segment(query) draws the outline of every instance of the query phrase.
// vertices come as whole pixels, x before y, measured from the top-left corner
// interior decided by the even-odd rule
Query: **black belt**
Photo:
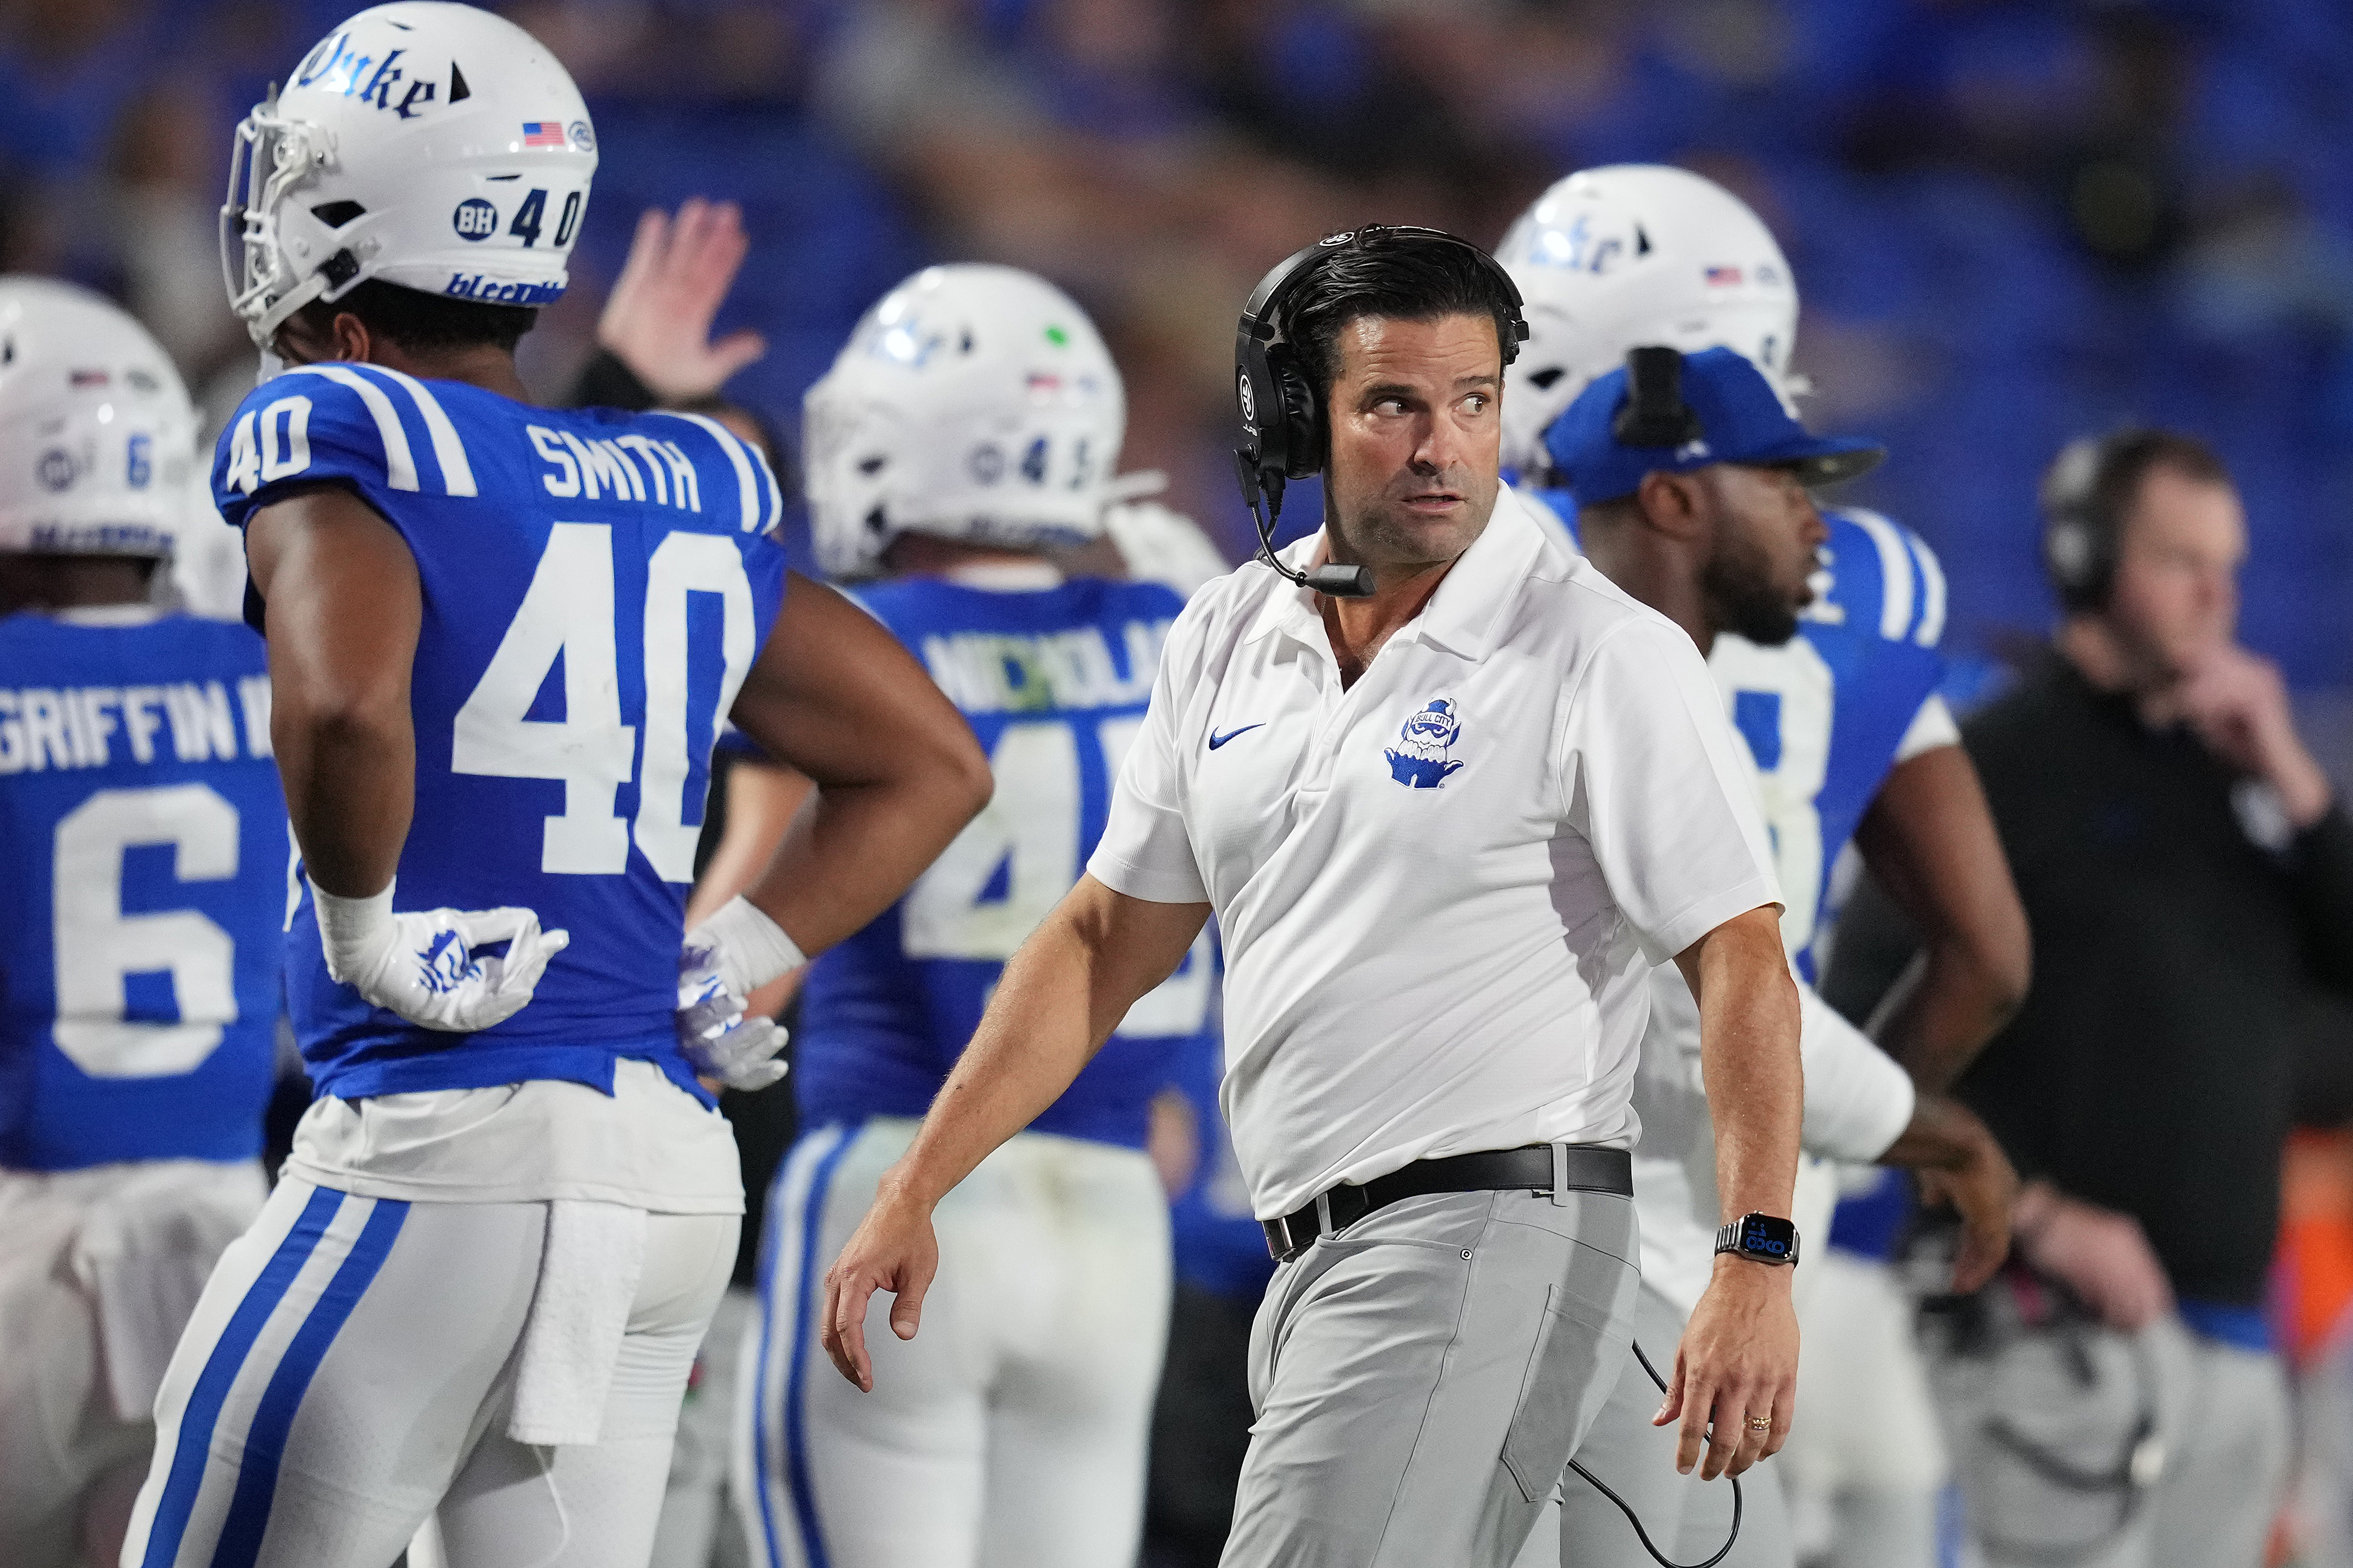
[[[1584,1190],[1631,1197],[1630,1156],[1627,1150],[1580,1144],[1536,1144],[1511,1150],[1483,1152],[1417,1162],[1363,1184],[1336,1184],[1295,1212],[1262,1224],[1271,1253],[1277,1262],[1287,1262],[1303,1253],[1321,1235],[1340,1231],[1371,1212],[1405,1198],[1433,1194],[1520,1189],[1548,1194]]]

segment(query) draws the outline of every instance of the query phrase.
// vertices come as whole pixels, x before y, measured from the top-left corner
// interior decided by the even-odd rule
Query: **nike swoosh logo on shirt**
[[[1264,721],[1219,734],[1213,731],[1208,740],[1208,749],[1214,751],[1239,736],[1257,728],[1264,727]]]

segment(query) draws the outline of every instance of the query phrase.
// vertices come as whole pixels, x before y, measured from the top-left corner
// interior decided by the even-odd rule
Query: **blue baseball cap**
[[[1630,397],[1629,372],[1623,366],[1592,382],[1546,431],[1543,440],[1553,464],[1580,505],[1596,505],[1634,493],[1651,471],[1686,473],[1720,463],[1794,468],[1810,487],[1852,478],[1874,467],[1886,455],[1883,446],[1862,438],[1812,437],[1787,410],[1764,374],[1733,349],[1718,347],[1680,356],[1681,403],[1696,418],[1698,437],[1675,445],[1628,445],[1614,429]]]

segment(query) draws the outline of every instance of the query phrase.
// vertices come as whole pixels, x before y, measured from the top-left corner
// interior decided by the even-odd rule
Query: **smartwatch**
[[[1799,1260],[1799,1234],[1790,1220],[1753,1212],[1722,1226],[1717,1232],[1714,1249],[1716,1254],[1732,1253],[1764,1264],[1793,1265]]]

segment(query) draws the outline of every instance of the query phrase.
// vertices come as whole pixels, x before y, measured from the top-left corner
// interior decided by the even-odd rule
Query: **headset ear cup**
[[[1287,478],[1302,479],[1319,472],[1324,465],[1326,443],[1322,404],[1303,370],[1287,356],[1271,366],[1280,396]]]
[[[2079,521],[2070,518],[2052,521],[2046,529],[2043,542],[2045,563],[2055,585],[2064,594],[2071,595],[2079,590],[2084,578],[2089,545],[2087,531]]]
[[[2108,581],[2111,570],[2102,530],[2089,519],[2073,515],[2055,518],[2044,531],[2045,564],[2065,606],[2073,611],[2103,607],[2108,595]]]
[[[1280,459],[1281,428],[1271,422],[1271,388],[1263,357],[1256,354],[1240,355],[1237,370],[1237,403],[1242,439],[1236,455],[1253,471]]]

